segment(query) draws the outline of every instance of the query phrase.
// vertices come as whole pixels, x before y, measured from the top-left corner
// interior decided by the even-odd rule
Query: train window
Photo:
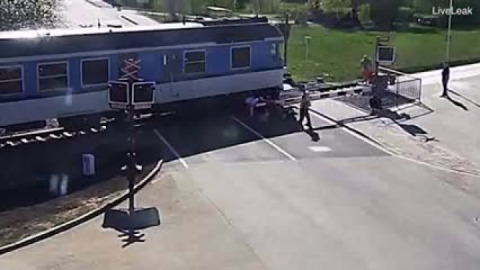
[[[184,72],[187,73],[202,73],[206,71],[206,62],[205,51],[188,51],[190,52],[185,52],[184,59]]]
[[[248,45],[247,47],[236,47],[232,48],[231,59],[231,68],[234,69],[250,68],[251,56],[251,49]]]
[[[58,90],[62,89],[66,89],[69,87],[68,76],[68,62],[62,62],[60,63],[51,63],[39,64],[37,68],[38,80],[38,89],[41,91]]]
[[[109,64],[108,59],[104,58],[102,59],[98,59],[82,60],[81,66],[82,76],[82,86],[100,85],[107,84],[109,79]]]
[[[8,95],[17,94],[23,92],[23,75],[22,77],[23,72],[21,66],[17,66],[13,67],[0,67],[0,95]]]

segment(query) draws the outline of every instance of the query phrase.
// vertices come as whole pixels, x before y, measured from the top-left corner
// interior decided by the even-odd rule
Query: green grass
[[[385,34],[377,32],[354,31],[350,32],[330,29],[317,25],[309,26],[293,26],[289,41],[288,60],[289,69],[295,79],[300,80],[312,79],[325,73],[331,75],[325,79],[332,81],[346,81],[358,78],[360,74],[360,59],[364,54],[372,55],[374,50],[376,36]],[[425,68],[439,66],[445,57],[445,44],[446,36],[445,31],[428,30],[421,33],[409,32],[402,32],[394,33],[392,37],[392,44],[396,44],[397,52],[397,61],[395,65],[396,69],[406,69]],[[452,31],[451,56],[452,61],[475,59],[480,59],[480,34],[480,29],[467,31]],[[305,49],[304,38],[305,34],[311,36],[309,60],[305,60]]]

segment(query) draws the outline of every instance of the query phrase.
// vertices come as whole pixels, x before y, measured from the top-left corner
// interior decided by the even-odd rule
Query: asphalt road
[[[288,160],[292,161],[308,159],[325,158],[370,157],[376,157],[388,155],[386,153],[339,128],[313,113],[311,115],[312,123],[314,128],[313,132],[308,132],[302,129],[294,115],[287,115],[272,113],[267,117],[261,110],[256,116],[252,117],[242,113],[231,115],[212,117],[201,120],[195,119],[183,119],[180,124],[175,119],[163,121],[155,127],[156,136],[165,144],[163,155],[166,161],[177,160],[172,163],[186,168],[190,165],[213,162],[218,163],[259,162]]]
[[[292,119],[273,115],[267,122],[260,115],[252,119],[242,114],[201,119],[163,119],[154,125],[152,144],[160,145],[167,162],[160,176],[137,195],[137,202],[140,207],[157,207],[161,214],[161,226],[143,230],[145,242],[132,244],[125,248],[116,231],[101,228],[103,217],[99,217],[77,228],[44,241],[0,257],[0,268],[13,269],[294,269],[478,269],[480,265],[480,225],[477,218],[480,214],[478,197],[470,196],[451,181],[463,181],[466,177],[438,170],[388,155],[377,148],[317,117],[312,117],[319,139],[304,132]]]
[[[428,105],[435,108],[435,113],[409,121],[404,124],[415,124],[424,129],[430,136],[434,137],[448,147],[472,162],[480,165],[480,157],[479,153],[480,145],[480,137],[477,128],[480,118],[480,92],[478,86],[480,83],[480,74],[475,76],[452,80],[449,85],[449,93],[450,99],[444,99],[439,97],[442,90],[440,83],[428,85],[424,86],[423,102]]]

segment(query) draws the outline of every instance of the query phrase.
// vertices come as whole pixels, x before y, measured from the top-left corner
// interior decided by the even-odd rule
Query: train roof
[[[97,27],[88,27],[68,29],[69,28],[55,29],[22,30],[18,31],[8,31],[0,32],[0,41],[14,39],[27,39],[47,37],[75,36],[82,35],[106,34],[111,33],[127,33],[132,32],[153,31],[157,31],[173,29],[182,29],[204,27],[204,24],[189,22],[184,23],[164,23],[152,26],[153,25],[145,26],[136,26],[124,28],[104,27],[99,28]]]
[[[151,48],[181,46],[193,46],[203,44],[225,44],[270,39],[282,39],[282,34],[276,27],[268,23],[267,19],[256,18],[252,19],[222,20],[214,20],[177,23],[166,23],[153,26],[140,26],[124,28],[95,28],[61,29],[6,32],[0,33],[0,61],[5,62],[8,58],[29,57],[48,55],[103,52],[108,51],[119,51],[140,48]]]

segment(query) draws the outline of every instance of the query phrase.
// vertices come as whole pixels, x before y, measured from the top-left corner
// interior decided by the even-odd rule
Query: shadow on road
[[[136,209],[132,212],[128,211],[128,209],[111,209],[106,212],[104,216],[104,220],[102,226],[104,228],[110,228],[120,233],[118,237],[124,238],[122,248],[126,247],[134,243],[141,243],[147,241],[144,239],[145,235],[140,231],[148,228],[158,226],[161,224],[159,212],[156,208],[152,207],[153,208],[146,208]]]
[[[196,116],[177,118],[173,116],[167,119],[163,119],[157,122],[156,128],[161,136],[175,149],[179,156],[184,158],[212,151],[257,141],[263,137],[270,138],[296,133],[303,132],[302,126],[298,123],[297,117],[293,110],[283,109],[258,109],[252,118],[244,111],[236,111],[231,115],[219,114],[209,117],[201,117]],[[177,157],[171,154],[169,147],[163,147],[162,156],[165,162],[174,161]],[[314,139],[316,134],[307,133]]]
[[[401,113],[395,112],[388,110],[384,110],[379,113],[380,118],[381,117],[385,117],[391,119],[393,122],[395,124],[401,128],[406,132],[412,136],[415,137],[422,137],[424,138],[424,142],[437,141],[439,141],[434,137],[429,137],[428,132],[422,128],[416,125],[410,124],[402,124],[401,121],[404,120],[408,120],[412,119],[410,115],[406,113]]]
[[[475,106],[480,108],[480,104],[473,100],[464,96],[457,92],[453,90],[449,89],[448,91],[453,94],[461,98],[474,105]]]
[[[458,107],[459,107],[464,110],[467,111],[469,110],[464,104],[460,102],[455,100],[449,96],[447,96],[446,99],[450,101],[453,104]]]

